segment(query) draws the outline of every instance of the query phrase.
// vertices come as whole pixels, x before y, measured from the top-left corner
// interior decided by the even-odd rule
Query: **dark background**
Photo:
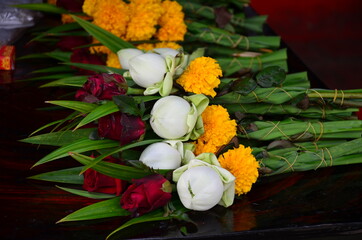
[[[315,73],[326,85],[329,89],[351,89],[362,88],[362,1],[358,0],[305,0],[301,1],[285,0],[251,0],[251,5],[259,15],[268,15],[267,23],[299,57],[311,71]]]

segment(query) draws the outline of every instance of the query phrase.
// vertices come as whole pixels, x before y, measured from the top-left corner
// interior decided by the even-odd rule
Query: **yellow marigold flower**
[[[161,27],[156,34],[156,38],[162,41],[183,41],[185,35],[187,31],[187,27],[184,21],[184,14],[182,11],[182,6],[175,1],[171,1],[167,0],[161,3],[164,10],[164,14],[159,18],[158,23]]]
[[[75,20],[70,16],[72,15],[66,14],[61,14],[61,22],[64,24],[75,22]]]
[[[242,144],[237,148],[231,149],[224,154],[220,155],[218,159],[222,167],[226,169],[234,175],[236,179],[235,184],[235,194],[240,195],[249,192],[253,183],[255,183],[259,175],[258,171],[259,165],[255,158],[252,154],[252,149],[249,147],[245,148]]]
[[[90,16],[93,16],[94,14],[98,9],[98,3],[103,0],[85,0],[82,7],[83,12]]]
[[[121,64],[120,64],[118,56],[114,53],[112,52],[108,54],[107,57],[106,65],[110,67],[119,68],[121,68]]]
[[[231,139],[235,136],[237,131],[236,126],[237,125],[235,120],[231,120],[229,114],[226,109],[219,105],[211,105],[206,108],[202,114],[202,118],[204,126],[204,134],[199,137],[196,142],[196,146],[195,153],[197,155],[206,152],[216,153],[220,147],[230,142]]]
[[[117,36],[122,38],[125,36],[126,32],[127,25],[130,19],[129,12],[129,5],[121,0],[107,0],[105,1],[99,1],[97,5],[97,11],[94,12],[93,17],[93,23],[98,26],[112,33]]]
[[[143,43],[138,45],[137,44],[137,48],[141,50],[147,51],[151,50],[155,48],[155,44],[151,43]]]
[[[222,76],[222,71],[219,65],[214,58],[206,57],[199,57],[192,61],[182,75],[177,79],[177,83],[181,85],[186,91],[198,94],[203,94],[208,95],[213,97],[217,94],[214,90],[220,83],[219,77]]]
[[[158,20],[163,13],[163,9],[161,4],[161,0],[131,0],[129,5],[130,17],[130,21],[127,27],[127,32],[124,40],[130,41],[134,41],[149,40],[156,32],[156,27]]]
[[[182,46],[174,42],[159,42],[155,44],[155,48],[165,48],[180,49]]]
[[[100,45],[95,45],[97,46],[93,46],[89,47],[90,53],[93,54],[97,54],[101,53],[109,55],[112,51],[108,48],[106,46]],[[92,44],[97,44],[100,42],[94,38],[93,39]]]
[[[144,43],[137,45],[137,48],[143,50],[147,51],[151,50],[155,48],[165,48],[180,49],[182,46],[174,42],[159,42],[157,43],[153,43],[155,44],[149,43]]]

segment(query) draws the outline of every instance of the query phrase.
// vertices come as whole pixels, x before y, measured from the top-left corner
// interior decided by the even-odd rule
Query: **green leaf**
[[[246,95],[253,91],[257,86],[257,85],[254,79],[250,78],[243,78],[245,79],[240,79],[234,82],[233,87],[232,85],[232,90],[243,95]]]
[[[120,49],[127,48],[136,48],[132,44],[127,42],[107,31],[87,21],[75,16],[72,16],[76,22],[77,22],[91,35],[95,38],[101,43],[105,46],[109,48],[112,52],[117,53]]]
[[[64,52],[59,50],[55,50],[55,51],[44,53],[46,55],[53,58],[63,62],[69,62],[72,54],[72,52]]]
[[[39,11],[41,11],[51,13],[61,14],[65,14],[69,13],[68,11],[63,8],[58,7],[52,4],[42,3],[34,3],[30,4],[24,4],[10,5],[13,7],[32,10]]]
[[[75,23],[69,23],[67,24],[63,24],[59,26],[57,26],[48,30],[44,32],[43,32],[36,37],[30,40],[30,42],[39,40],[44,37],[51,35],[54,33],[65,32],[65,31],[69,31],[73,30],[78,29],[80,28],[79,24]]]
[[[107,199],[115,197],[115,195],[102,193],[92,192],[90,192],[83,190],[68,188],[57,186],[59,188],[70,193],[81,196],[94,199]]]
[[[48,73],[63,72],[61,73],[68,72],[73,72],[75,71],[68,66],[56,66],[54,67],[45,68],[37,70],[31,72],[31,74],[42,73]]]
[[[142,178],[153,173],[145,171],[144,170],[135,168],[135,167],[126,166],[118,164],[102,161],[96,161],[98,160],[81,154],[75,153],[69,153],[71,154],[69,155],[82,164],[87,166],[91,166],[94,170],[105,175],[115,178],[120,179],[127,181],[132,181],[132,179],[137,179]],[[84,171],[84,167],[82,171],[83,173]]]
[[[44,80],[56,79],[70,77],[74,75],[73,73],[57,73],[59,74],[55,74],[43,76],[30,78],[25,79],[21,80],[18,80],[23,82],[27,81]]]
[[[87,113],[92,111],[97,108],[97,105],[95,104],[83,102],[77,101],[59,100],[55,100],[57,101],[46,101],[46,103],[48,103],[60,106],[78,111],[82,113]]]
[[[115,68],[102,65],[90,64],[81,63],[77,63],[69,62],[69,60],[67,61],[61,64],[63,64],[70,65],[76,67],[84,69],[102,73],[116,73],[122,75],[127,70]]]
[[[115,150],[112,150],[101,155],[94,159],[95,160],[88,165],[87,165],[83,168],[82,173],[86,171],[87,169],[92,168],[97,164],[103,160],[104,158],[117,153],[121,152],[125,150],[131,149],[133,148],[151,144],[154,143],[162,141],[161,139],[148,139],[150,140],[145,140],[128,144],[121,147]]]
[[[97,219],[106,218],[110,217],[125,216],[130,215],[130,212],[120,207],[120,197],[116,197],[111,199],[103,201],[87,206],[76,211],[68,215],[62,219],[57,222],[57,223],[70,221],[77,221]]]
[[[85,128],[83,129],[79,129],[75,131],[67,130],[66,131],[52,132],[44,134],[34,136],[20,140],[22,142],[44,145],[59,146],[63,146],[79,140],[82,139],[87,138],[94,130],[95,132],[95,128]]]
[[[121,112],[126,113],[137,116],[141,115],[140,114],[140,110],[136,101],[133,97],[124,95],[120,95],[116,96],[113,96],[113,100],[114,102],[118,107]]]
[[[258,84],[262,87],[266,88],[274,86],[278,86],[284,81],[286,77],[286,73],[285,70],[278,66],[269,66],[271,67],[267,67],[260,71],[256,76],[256,80]]]
[[[107,140],[96,140],[82,139],[80,140],[64,146],[55,150],[44,157],[32,166],[33,167],[52,161],[61,158],[68,156],[68,153],[71,152],[79,153],[100,149],[109,148],[113,148],[119,146],[119,142],[111,140],[105,139]]]
[[[168,203],[173,207],[172,211],[175,211],[166,215],[165,216],[165,211],[161,208],[152,211],[139,217],[133,218],[125,223],[121,226],[112,232],[107,236],[107,239],[116,233],[130,226],[141,223],[156,221],[163,221],[171,219],[179,219],[189,221],[188,217],[182,216],[188,211],[182,204],[179,199],[175,199]]]
[[[49,56],[48,56],[43,53],[35,53],[33,54],[28,54],[20,57],[16,57],[16,61],[30,59],[45,58],[49,58]]]
[[[41,88],[46,87],[52,87],[63,86],[78,87],[82,87],[87,80],[88,78],[88,76],[72,76],[70,77],[62,78],[51,82],[49,83],[44,84],[40,86]]]
[[[120,111],[119,110],[115,104],[111,101],[108,101],[108,102],[93,109],[87,116],[83,118],[79,124],[77,125],[75,129],[77,129],[102,117],[118,111]]]
[[[75,168],[71,168],[54,171],[44,173],[36,175],[29,177],[29,179],[39,180],[46,181],[62,183],[75,184],[83,184],[84,179],[83,175],[80,175],[80,174],[82,167],[73,167]]]

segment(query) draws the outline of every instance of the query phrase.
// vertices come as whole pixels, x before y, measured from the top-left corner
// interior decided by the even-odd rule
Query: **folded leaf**
[[[85,128],[83,129],[79,129],[75,131],[69,130],[64,131],[52,132],[44,134],[34,136],[20,140],[22,142],[44,145],[59,146],[63,146],[79,140],[82,139],[89,137],[89,135],[96,129],[94,128]]]
[[[78,111],[82,113],[87,113],[93,111],[98,106],[95,104],[89,103],[77,101],[55,100],[57,101],[46,101],[46,103],[48,103],[60,106]]]
[[[92,170],[93,169],[98,172],[111,177],[128,181],[130,181],[133,179],[137,179],[142,178],[148,175],[152,174],[152,172],[148,172],[144,170],[118,164],[102,161],[96,163],[96,165],[92,166]],[[84,165],[91,165],[95,160],[94,158],[86,156],[81,154],[75,153],[70,153],[71,158],[72,157],[79,162]]]
[[[86,138],[62,147],[55,150],[44,157],[34,164],[33,167],[61,158],[68,156],[69,151],[70,152],[74,152],[79,153],[100,149],[109,148],[113,148],[119,146],[119,142],[111,140],[91,140],[87,138]]]
[[[41,87],[48,87],[65,86],[75,87],[79,88],[82,87],[85,82],[87,81],[88,77],[86,76],[69,76],[71,77],[62,78],[45,84],[40,86]]]
[[[57,223],[70,221],[77,221],[97,219],[112,217],[123,216],[131,215],[129,214],[131,213],[126,210],[121,208],[120,203],[120,197],[116,197],[111,199],[103,201],[87,206],[76,211],[68,215],[62,219],[57,222]]]
[[[109,67],[108,66],[92,64],[80,63],[69,62],[69,60],[61,64],[63,64],[70,65],[76,67],[84,69],[102,73],[116,73],[122,75],[125,71],[125,70],[117,68]]]
[[[92,192],[90,192],[83,190],[68,188],[57,186],[59,188],[70,193],[81,196],[94,199],[107,199],[115,197],[115,195],[102,193]]]
[[[62,183],[75,184],[83,184],[84,179],[82,175],[78,174],[81,172],[82,167],[73,167],[75,168],[71,168],[54,171],[44,173],[36,175],[29,177],[29,179],[32,179],[46,181]]]
[[[102,117],[118,111],[119,111],[118,107],[112,101],[108,101],[108,102],[95,108],[85,117],[81,120],[81,122],[77,125],[75,129],[77,129]]]

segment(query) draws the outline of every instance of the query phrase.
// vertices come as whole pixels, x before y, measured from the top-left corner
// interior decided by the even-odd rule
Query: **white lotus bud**
[[[190,103],[184,99],[180,97],[176,96],[167,96],[158,100],[154,105],[151,111],[151,115],[150,124],[154,132],[159,136],[165,139],[177,139],[182,137],[190,131],[190,127],[187,122],[189,113],[191,108]],[[196,123],[193,123],[192,129]]]
[[[166,73],[166,62],[164,58],[160,55],[155,53],[145,53],[132,58],[129,61],[129,72],[132,78],[136,84],[142,87],[146,88],[151,86],[163,80]]]
[[[175,169],[181,166],[181,159],[182,157],[180,152],[176,149],[167,143],[165,142],[158,142],[160,143],[155,143],[148,146],[147,146],[141,154],[139,160],[149,167],[153,168],[154,169]]]
[[[199,167],[194,167],[187,170],[181,175],[177,183],[177,191],[181,201],[183,205],[187,208],[192,210],[205,211],[210,209],[219,203],[222,197],[224,189],[223,184],[218,174],[215,170],[207,166],[197,166]]]
[[[144,52],[138,49],[130,48],[126,48],[128,49],[122,49],[117,52],[117,53],[119,60],[120,63],[122,67],[122,69],[124,69],[128,70],[129,68],[129,61],[134,57],[138,56],[142,54],[144,54]]]
[[[159,54],[164,57],[169,56],[175,57],[178,53],[179,55],[179,51],[176,50],[171,48],[157,48],[153,49],[153,51]]]

